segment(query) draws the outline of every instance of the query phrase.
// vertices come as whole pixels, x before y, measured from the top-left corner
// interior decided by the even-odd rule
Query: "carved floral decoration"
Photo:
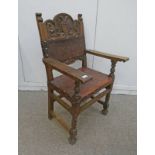
[[[46,29],[47,27],[48,37],[52,39],[64,38],[77,37],[75,38],[79,37],[80,33],[80,24],[78,20],[73,20],[72,17],[67,14],[61,13],[63,14],[57,14],[59,15],[55,16],[53,20],[49,20],[45,21]]]

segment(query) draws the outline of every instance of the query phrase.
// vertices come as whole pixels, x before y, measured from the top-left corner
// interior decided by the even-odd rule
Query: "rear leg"
[[[53,89],[52,91],[49,87],[48,90],[48,117],[50,121],[53,117],[52,114],[52,112],[54,112],[54,106],[53,93]]]

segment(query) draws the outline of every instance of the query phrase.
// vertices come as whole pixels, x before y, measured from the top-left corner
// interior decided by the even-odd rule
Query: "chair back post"
[[[46,71],[47,77],[47,85],[50,86],[50,83],[53,79],[53,71],[52,67],[47,64],[45,64]]]
[[[44,29],[44,25],[42,15],[41,13],[36,13],[36,19],[39,32],[41,45],[43,53],[43,57],[47,57],[46,58],[49,56],[48,53],[48,48],[47,35],[46,31]]]
[[[82,59],[82,67],[87,67],[87,63],[86,50],[85,40],[84,35],[84,26],[83,21],[82,14],[78,14],[78,20],[80,23],[82,34],[83,34],[84,46],[85,51]]]

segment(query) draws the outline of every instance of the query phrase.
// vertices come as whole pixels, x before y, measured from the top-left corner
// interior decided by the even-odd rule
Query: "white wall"
[[[128,56],[131,60],[127,62],[123,64],[124,63],[118,63],[116,67],[116,78],[114,88],[118,92],[122,93],[126,90],[126,93],[135,93],[136,91],[136,87],[137,83],[136,78],[137,68],[136,63],[137,59],[136,50],[137,50],[136,43],[136,0],[99,0],[97,21],[96,36],[95,45],[95,49],[98,50],[120,55]],[[94,61],[93,66],[94,69],[97,69],[103,72],[109,72],[109,69],[110,65],[109,61],[104,61],[100,58],[96,57],[94,57]]]
[[[73,18],[77,18],[77,13],[82,13],[84,21],[85,27],[86,44],[88,49],[96,49],[102,51],[106,51],[112,53],[125,55],[130,57],[130,61],[124,64],[118,64],[116,72],[116,81],[114,87],[115,88],[113,92],[115,93],[136,94],[136,0],[84,0],[73,0],[75,1],[67,0],[62,1],[58,0],[46,0],[46,2],[42,0],[37,0],[33,1],[29,0],[19,0],[19,90],[35,90],[46,89],[46,76],[44,67],[41,60],[42,58],[42,53],[39,40],[39,36],[37,27],[35,19],[35,12],[42,12],[44,18],[52,18],[56,14],[61,12],[65,12],[71,14]],[[109,69],[109,65],[106,60],[104,64],[102,59],[95,57],[89,56],[88,62],[89,66],[94,68],[94,69],[107,72]],[[79,65],[78,62],[73,66],[77,67]]]

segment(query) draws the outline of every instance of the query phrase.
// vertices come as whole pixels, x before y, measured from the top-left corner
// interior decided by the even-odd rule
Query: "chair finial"
[[[82,20],[82,14],[78,14],[78,19],[81,20]]]
[[[43,22],[42,13],[36,13],[36,18],[38,22]]]

